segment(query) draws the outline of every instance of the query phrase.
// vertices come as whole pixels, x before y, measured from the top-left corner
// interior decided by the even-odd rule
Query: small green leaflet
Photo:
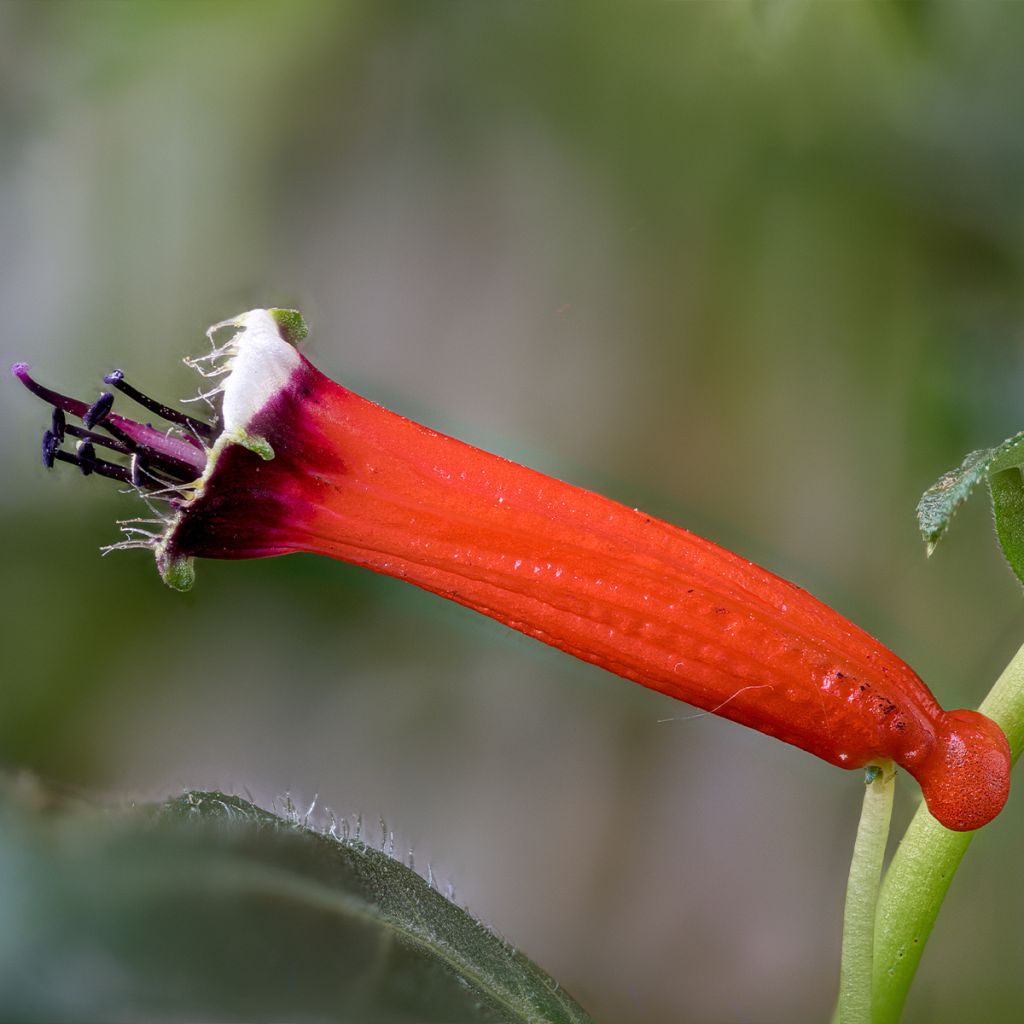
[[[1006,559],[1019,580],[1024,584],[1024,478],[1019,466],[991,473],[989,481],[998,538]]]
[[[917,519],[930,555],[947,529],[955,512],[967,499],[977,484],[985,478],[989,482],[999,542],[1011,569],[1024,584],[1024,478],[1021,473],[1024,462],[1024,431],[995,447],[972,452],[966,456],[960,466],[946,473],[922,495],[917,507]]]

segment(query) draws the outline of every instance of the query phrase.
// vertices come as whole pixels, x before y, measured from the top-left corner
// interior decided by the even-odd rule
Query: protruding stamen
[[[26,388],[49,404],[81,418],[89,408],[87,403],[69,397],[40,385],[28,373],[28,363],[14,363],[11,368],[13,375],[17,377]]]
[[[56,460],[77,466],[84,475],[96,474],[131,484],[141,490],[157,488],[168,482],[164,476],[158,475],[146,467],[141,455],[122,441],[89,431],[75,425],[64,423],[66,434],[80,439],[74,454],[60,450],[61,439],[54,430],[44,431],[41,447],[43,466],[52,469]],[[118,452],[131,455],[130,466],[126,467],[98,458],[95,449],[96,444]]]
[[[113,405],[114,397],[111,392],[103,392],[99,397],[86,411],[82,418],[83,423],[87,428],[91,428],[105,420],[109,414]]]
[[[59,407],[53,407],[51,430],[58,442],[62,442],[64,438],[66,427],[66,418],[64,410]]]
[[[84,476],[92,473],[126,483],[130,483],[128,468],[107,461],[93,457],[89,459],[87,465],[83,464],[82,458],[78,455],[61,450],[57,450],[54,454],[55,460],[78,466]]]
[[[125,381],[123,369],[116,369],[104,377],[104,381],[132,399],[140,405],[169,421],[185,426],[201,437],[212,438],[214,431],[210,425],[199,419],[195,418],[152,399]]]
[[[44,467],[50,469],[53,467],[55,458],[59,448],[60,440],[53,431],[49,430],[44,432],[42,440],[42,460]]]
[[[65,428],[67,434],[80,439],[90,441],[95,444],[126,455],[131,453],[132,449],[124,442],[97,432],[88,430],[73,424],[67,424]]]
[[[178,482],[190,482],[196,479],[197,475],[196,467],[134,439],[109,420],[101,425],[125,445],[128,451],[144,456],[147,464],[159,469]]]
[[[192,481],[202,474],[206,459],[206,443],[199,435],[200,428],[210,429],[207,425],[186,416],[184,424],[179,422],[184,415],[169,409],[165,410],[179,429],[183,426],[189,429],[182,437],[123,417],[110,411],[111,393],[106,393],[91,405],[43,387],[29,376],[27,363],[17,363],[12,366],[12,373],[32,392],[63,413],[69,413],[86,421],[87,425],[97,423],[126,446],[125,454],[138,450],[145,455],[147,464],[164,466],[168,474],[178,481]],[[55,425],[62,419],[55,414]],[[60,438],[61,433],[56,429],[52,432]]]

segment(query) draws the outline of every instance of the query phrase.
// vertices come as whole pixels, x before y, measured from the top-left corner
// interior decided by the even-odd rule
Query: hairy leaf
[[[967,499],[978,482],[997,473],[1024,465],[1024,431],[993,448],[974,451],[967,455],[959,467],[949,471],[924,492],[917,506],[917,517],[921,532],[928,545],[928,554],[932,552],[946,530],[955,512]]]
[[[547,975],[401,863],[355,839],[340,839],[267,812],[242,799],[217,793],[191,793],[163,804],[120,810],[56,803],[35,788],[28,798],[9,784],[0,788],[0,1019],[11,1021],[245,1020],[334,1021],[367,1024],[428,1024],[432,1022],[586,1022],[590,1019]]]

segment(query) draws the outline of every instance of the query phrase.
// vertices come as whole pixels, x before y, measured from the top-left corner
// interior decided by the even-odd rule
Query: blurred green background
[[[692,528],[804,585],[899,651],[949,706],[975,705],[1022,638],[1020,592],[997,553],[984,500],[959,513],[952,536],[927,563],[912,514],[919,493],[964,454],[1023,427],[1024,6],[977,4],[298,2],[26,2],[0,4],[0,220],[4,358],[29,360],[45,382],[92,397],[112,366],[166,400],[196,390],[180,356],[203,351],[205,326],[253,306],[298,305],[312,325],[311,358],[354,389],[444,431]],[[212,786],[379,818],[473,910],[559,979],[602,1022],[825,1020],[836,989],[843,889],[861,796],[857,776],[593,669],[400,583],[311,557],[202,565],[191,595],[166,590],[145,554],[98,555],[136,503],[98,479],[42,470],[36,451],[47,412],[9,382],[1,404],[4,562],[0,762],[103,795],[153,797]],[[944,910],[911,999],[908,1021],[1008,1020],[1023,1000],[1019,799],[977,839]],[[897,834],[919,798],[904,776],[897,808]]]

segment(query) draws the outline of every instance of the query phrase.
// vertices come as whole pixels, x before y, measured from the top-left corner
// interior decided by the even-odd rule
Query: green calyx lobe
[[[177,556],[167,561],[161,568],[161,576],[164,582],[171,588],[181,592],[189,591],[194,584],[195,576],[194,559],[186,556]]]
[[[267,311],[276,322],[284,339],[295,347],[309,335],[308,325],[298,310],[273,308]]]
[[[275,455],[273,448],[265,437],[245,433],[237,438],[237,443],[248,450],[253,452],[259,456],[263,461],[269,461],[273,459]]]

